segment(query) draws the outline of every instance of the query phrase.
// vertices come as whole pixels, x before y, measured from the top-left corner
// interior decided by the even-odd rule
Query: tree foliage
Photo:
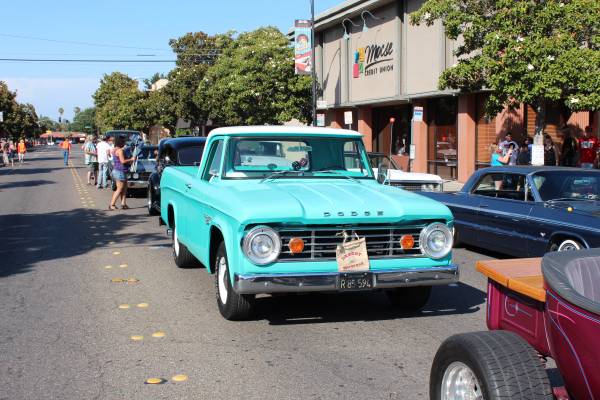
[[[177,39],[171,39],[169,43],[177,57],[176,67],[168,75],[169,84],[162,90],[173,99],[176,114],[183,119],[191,121],[193,126],[197,126],[206,120],[206,114],[205,109],[194,101],[198,88],[210,66],[214,64],[224,49],[231,45],[233,32],[211,36],[203,32],[187,33],[187,34]]]
[[[91,134],[96,133],[96,124],[95,120],[96,114],[96,108],[90,107],[75,113],[73,120],[69,127],[71,131],[81,132],[85,132]]]
[[[208,118],[218,125],[278,124],[296,118],[303,121],[310,120],[311,104],[311,81],[309,77],[294,75],[293,51],[289,44],[288,38],[275,28],[267,27],[242,34],[225,49],[201,82],[194,98],[194,102],[198,108],[205,108]]]
[[[0,109],[3,113],[3,122],[0,122],[0,134],[11,137],[15,140],[21,137],[36,137],[40,132],[40,128],[38,122],[38,117],[34,106],[28,103],[24,104],[18,103],[16,99],[16,92],[10,90],[6,82],[0,81]]]
[[[125,74],[119,72],[115,72],[104,76],[99,87],[93,96],[96,108],[95,123],[103,131],[114,129],[127,129],[142,130],[147,127],[144,99],[144,93],[138,89],[138,82]]]
[[[561,103],[571,111],[600,109],[600,2],[596,0],[427,0],[419,10],[411,15],[411,22],[416,24],[423,23],[430,25],[437,19],[442,19],[447,37],[463,41],[456,53],[460,61],[442,73],[439,82],[440,88],[451,88],[472,91],[483,89],[491,89],[486,111],[491,115],[496,114],[505,106],[513,107],[521,103],[532,104],[538,112],[536,132],[541,132],[547,103]]]

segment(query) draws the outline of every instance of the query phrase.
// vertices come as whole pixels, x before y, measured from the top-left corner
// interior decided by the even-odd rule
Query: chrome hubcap
[[[482,400],[484,399],[480,382],[479,381],[471,369],[465,364],[461,362],[454,362],[449,365],[444,374],[441,387],[441,400]]]
[[[570,240],[566,240],[559,246],[558,251],[567,251],[580,250],[580,246],[575,242]]]
[[[218,280],[219,296],[222,304],[226,304],[228,296],[226,279],[228,279],[227,274],[227,264],[225,258],[221,257],[218,262]]]
[[[176,256],[179,256],[180,246],[178,240],[177,231],[175,227],[173,234],[173,241],[174,251]]]

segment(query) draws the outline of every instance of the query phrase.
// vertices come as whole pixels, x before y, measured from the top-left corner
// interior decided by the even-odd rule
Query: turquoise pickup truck
[[[161,218],[172,236],[174,261],[179,268],[203,264],[214,276],[218,308],[225,319],[238,320],[250,317],[256,294],[326,291],[385,290],[392,304],[405,309],[421,309],[428,300],[433,286],[458,281],[458,267],[451,262],[453,218],[448,208],[440,203],[394,187],[380,184],[374,175],[360,134],[355,131],[320,128],[256,126],[214,129],[208,137],[200,166],[165,168],[161,181]]]

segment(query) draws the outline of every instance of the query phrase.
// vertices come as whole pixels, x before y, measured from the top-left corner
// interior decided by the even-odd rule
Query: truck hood
[[[452,220],[452,214],[446,206],[433,200],[394,187],[381,185],[374,180],[361,180],[357,182],[338,179],[282,179],[271,181],[232,182],[222,181],[223,197],[231,200],[226,203],[229,210],[223,210],[242,223],[263,223],[340,224],[373,223],[386,223],[427,219]]]

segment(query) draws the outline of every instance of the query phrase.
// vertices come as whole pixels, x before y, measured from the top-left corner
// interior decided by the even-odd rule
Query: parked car
[[[462,242],[519,257],[541,256],[549,251],[578,250],[584,248],[600,247],[600,171],[558,167],[507,166],[503,167],[492,167],[479,170],[467,181],[461,191],[453,193],[423,193],[428,197],[443,202],[452,210],[455,220],[456,238]]]
[[[423,173],[405,172],[389,157],[381,153],[369,153],[369,160],[375,174],[378,175],[380,167],[386,171],[385,179],[385,183],[394,186],[407,190],[414,191],[435,191],[439,192],[443,191],[443,180],[440,176],[431,174]]]
[[[131,164],[129,173],[127,175],[127,180],[128,188],[133,189],[147,189],[149,185],[148,184],[151,174],[156,171],[156,163],[157,165],[156,154],[157,146],[151,145],[143,145],[140,150],[137,161]],[[110,176],[112,177],[112,172],[113,164],[111,159],[108,166]],[[116,189],[116,183],[111,177],[111,187],[114,192]]]
[[[511,399],[516,400],[555,399],[597,399],[600,392],[600,376],[598,369],[600,347],[594,344],[600,334],[600,248],[575,252],[549,253],[542,259],[497,260],[478,262],[476,268],[488,278],[487,307],[486,319],[489,332],[473,332],[455,335],[443,342],[434,358],[430,378],[430,396],[431,400],[446,399]],[[543,364],[548,356],[554,360],[565,385],[552,388]]]
[[[321,128],[277,127],[260,126],[219,128],[210,133],[200,165],[164,169],[160,184],[161,200],[161,217],[172,235],[174,260],[178,267],[187,267],[199,263],[215,276],[216,297],[219,310],[224,318],[234,320],[250,316],[256,294],[325,291],[385,290],[392,304],[405,309],[418,310],[427,303],[433,285],[449,284],[458,280],[458,268],[451,260],[453,219],[449,209],[440,203],[378,182],[373,173],[360,133],[352,131]]]
[[[140,135],[140,131],[130,130],[109,130],[111,131],[106,131],[103,136],[108,136],[113,138],[113,139],[119,136],[125,137],[127,141],[128,142],[129,142],[132,136],[135,135]]]
[[[160,215],[160,181],[165,167],[198,166],[201,160],[206,140],[206,137],[177,137],[179,138],[165,139],[160,142],[157,151],[158,153],[156,165],[156,170],[150,175],[147,194],[147,208],[150,215]]]

